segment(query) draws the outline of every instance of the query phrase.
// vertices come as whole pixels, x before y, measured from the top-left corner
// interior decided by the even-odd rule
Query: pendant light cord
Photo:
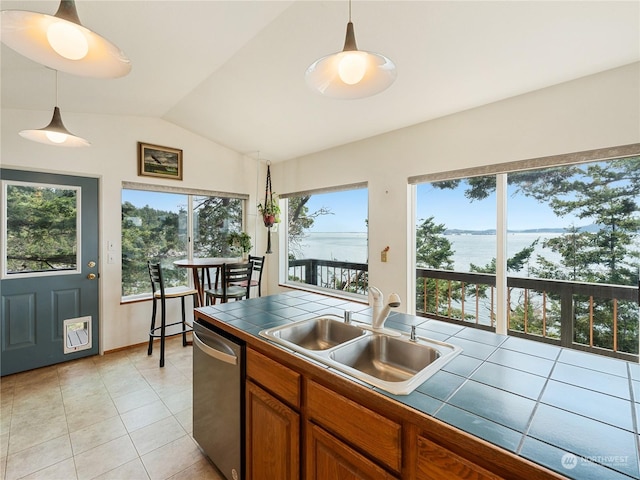
[[[59,107],[58,96],[58,70],[55,70],[55,100],[56,98],[55,105],[57,107]]]
[[[353,21],[352,20],[352,7],[351,0],[349,0],[349,22]]]

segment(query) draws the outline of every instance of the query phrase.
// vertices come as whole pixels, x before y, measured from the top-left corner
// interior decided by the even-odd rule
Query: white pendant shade
[[[343,51],[332,54],[321,58],[309,66],[305,74],[306,83],[313,89],[326,96],[339,99],[358,99],[374,95],[381,92],[390,86],[396,80],[396,68],[394,63],[384,55],[358,50],[356,42],[353,24],[350,19],[348,23]],[[351,4],[349,6],[351,13]]]
[[[6,45],[28,58],[53,69],[75,75],[98,78],[117,78],[128,74],[131,69],[131,62],[117,46],[82,25],[79,20],[73,0],[62,0],[55,16],[35,12],[15,10],[5,10],[1,12],[1,39]]]
[[[67,130],[62,121],[59,108],[56,105],[51,122],[46,127],[39,129],[25,130],[18,132],[21,136],[29,140],[49,145],[69,147],[87,147],[91,144],[86,140],[73,134]]]
[[[305,76],[308,85],[322,94],[333,98],[344,99],[356,99],[371,96],[383,91],[393,83],[396,77],[396,71],[394,63],[385,56],[375,53],[360,51],[342,51],[321,58],[308,67]],[[349,60],[348,56],[354,56],[356,53],[359,60]]]

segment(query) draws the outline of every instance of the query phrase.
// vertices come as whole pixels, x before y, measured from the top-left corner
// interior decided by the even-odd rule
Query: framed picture
[[[138,175],[143,176],[150,176],[182,180],[183,176],[183,165],[182,150],[173,148],[138,142]]]

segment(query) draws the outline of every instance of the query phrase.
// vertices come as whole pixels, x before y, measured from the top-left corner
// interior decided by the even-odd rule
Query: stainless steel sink
[[[326,316],[322,316],[274,328],[268,331],[267,337],[292,348],[297,347],[301,349],[316,351],[326,350],[354,339],[362,336],[366,334],[365,330],[352,324],[348,324],[341,321],[339,317]]]
[[[408,394],[425,381],[461,352],[461,348],[453,345],[422,337],[412,341],[408,335],[393,331],[397,336],[372,331],[370,325],[360,324],[345,324],[338,316],[322,316],[260,331],[260,335],[316,361],[393,394],[400,395]]]
[[[330,355],[330,359],[351,368],[385,381],[394,382],[401,382],[411,378],[423,369],[437,360],[442,355],[437,349],[421,344],[404,341],[400,339],[383,335],[373,335],[334,351]]]

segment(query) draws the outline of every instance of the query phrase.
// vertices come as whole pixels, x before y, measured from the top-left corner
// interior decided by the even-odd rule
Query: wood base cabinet
[[[246,381],[246,470],[247,480],[299,480],[300,468],[300,419],[299,414],[279,400],[250,381]]]
[[[500,477],[434,443],[424,437],[419,435],[417,439],[416,480],[440,480],[444,479],[457,480],[500,480]]]
[[[305,480],[326,480],[330,479],[351,480],[395,480],[396,478],[377,465],[366,458],[315,424],[306,422],[306,469]]]

